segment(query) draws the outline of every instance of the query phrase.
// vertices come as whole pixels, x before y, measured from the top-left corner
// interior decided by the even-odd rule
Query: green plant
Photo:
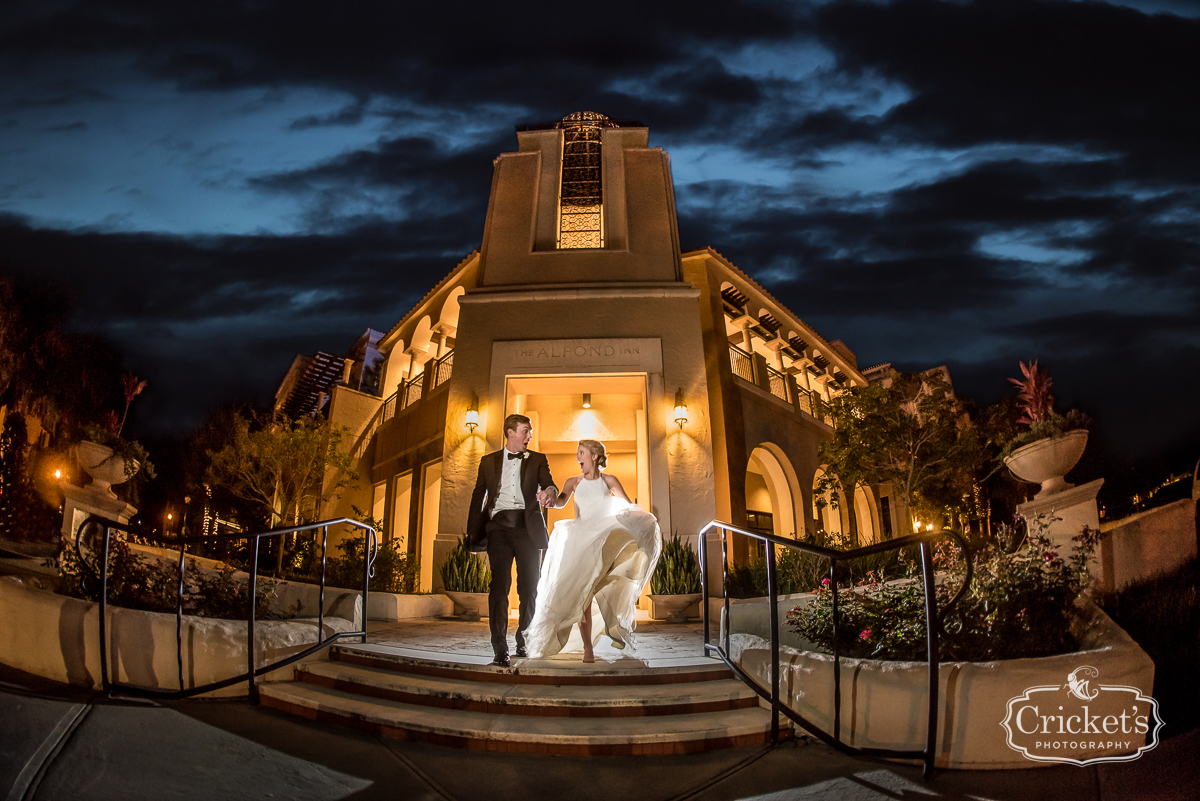
[[[130,548],[128,543],[117,540],[110,543],[107,589],[107,601],[118,607],[173,614],[177,609],[178,573],[176,567],[160,565]],[[204,617],[237,620],[246,619],[249,596],[248,580],[236,575],[233,566],[227,565],[216,571],[200,569],[192,562],[185,572],[183,613]],[[99,601],[99,585],[96,577],[99,559],[88,550],[85,554],[86,564],[81,561],[74,548],[64,548],[60,562],[59,594],[94,601]],[[259,576],[255,601],[256,619],[268,619],[294,616],[294,610],[275,610],[278,582]]]
[[[939,657],[949,660],[978,661],[1051,655],[1073,651],[1077,644],[1071,632],[1075,601],[1088,579],[1088,564],[1098,544],[1100,532],[1085,528],[1074,540],[1074,551],[1064,559],[1045,535],[1046,520],[1033,520],[1023,546],[1011,553],[997,546],[979,555],[975,565],[975,578],[962,598],[944,617],[944,631],[939,640]],[[876,573],[852,586],[840,583],[835,590],[826,578],[811,605],[789,611],[787,624],[812,643],[833,650],[832,594],[838,592],[839,616],[838,648],[846,656],[883,659],[922,660],[925,654],[924,590],[920,581],[884,583]],[[946,573],[936,589],[938,609],[944,609],[965,576],[965,564],[955,548],[943,540],[935,549],[935,565]]]
[[[154,478],[156,474],[154,466],[150,461],[146,450],[140,443],[123,438],[121,434],[132,402],[146,387],[148,382],[130,373],[123,373],[121,379],[125,407],[120,418],[111,409],[102,417],[103,425],[85,425],[85,433],[89,440],[109,448],[114,452],[107,460],[120,456],[124,461],[124,468],[127,480],[131,479],[139,470],[144,478]]]
[[[1077,410],[1069,410],[1065,416],[1053,410],[1054,397],[1050,392],[1053,382],[1047,371],[1034,360],[1029,364],[1018,362],[1025,380],[1011,378],[1007,380],[1018,388],[1017,403],[1022,414],[1016,423],[1030,426],[1006,443],[1002,456],[1008,456],[1015,448],[1046,438],[1059,438],[1069,431],[1089,428],[1090,422],[1087,417]]]
[[[777,549],[776,562],[777,594],[784,595],[817,591],[829,574],[829,561],[824,557],[794,548],[781,547]],[[866,581],[868,577],[910,573],[916,554],[914,547],[901,550],[879,553],[842,563],[840,569],[848,581]],[[756,555],[747,562],[731,566],[728,579],[729,595],[735,599],[767,596],[767,570],[765,556]],[[801,537],[800,542],[845,551],[855,547],[848,535],[820,530],[814,534]]]
[[[369,590],[402,594],[416,593],[419,581],[419,561],[402,550],[402,543],[398,540],[392,540],[379,547],[373,564],[374,573],[369,582]],[[332,586],[347,588],[360,588],[362,584],[365,543],[365,535],[342,540],[337,546],[343,555],[328,560],[327,582]]]
[[[491,580],[491,573],[482,557],[469,551],[466,547],[464,537],[460,537],[455,547],[448,553],[445,561],[442,565],[440,571],[444,589],[448,591],[477,593],[488,592]]]
[[[658,595],[676,595],[700,593],[701,579],[698,560],[690,545],[683,542],[676,531],[672,537],[664,541],[659,559],[650,581],[651,593]]]

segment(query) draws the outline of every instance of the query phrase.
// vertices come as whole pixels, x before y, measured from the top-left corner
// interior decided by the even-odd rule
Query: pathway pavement
[[[1079,799],[1187,799],[1200,797],[1200,730],[1171,738],[1135,762],[1084,767],[1058,766],[1015,771],[939,771],[926,783],[919,767],[849,757],[805,737],[776,748],[748,748],[694,755],[647,757],[575,757],[518,755],[470,751],[375,737],[355,731],[314,723],[239,701],[152,702],[106,698],[0,667],[0,791],[7,801],[281,799],[332,801],[339,799],[429,799],[433,801],[489,801],[553,799],[667,801],[854,799],[1050,799],[1068,801]],[[372,625],[371,641],[434,654],[456,654],[463,660],[489,657],[485,622],[469,624],[441,619]],[[699,623],[682,626],[643,625],[640,658],[647,661],[693,656],[701,638]],[[556,664],[575,663],[578,654],[555,657]],[[621,659],[620,652],[604,653],[601,658]]]

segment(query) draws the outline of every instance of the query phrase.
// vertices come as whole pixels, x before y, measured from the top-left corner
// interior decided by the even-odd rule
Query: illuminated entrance
[[[560,486],[580,469],[575,458],[579,439],[597,439],[605,444],[608,456],[606,472],[617,477],[632,500],[647,509],[653,508],[650,492],[650,464],[646,410],[647,406],[647,384],[645,374],[598,374],[539,376],[509,376],[506,381],[505,414],[519,413],[529,417],[534,428],[530,449],[547,454],[552,475]],[[575,516],[572,503],[561,509],[549,509],[548,524]]]

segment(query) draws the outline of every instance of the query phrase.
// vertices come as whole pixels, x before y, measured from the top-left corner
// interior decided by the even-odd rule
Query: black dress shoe
[[[524,646],[516,648],[515,655],[518,658],[527,658],[528,654],[526,648]]]
[[[503,656],[497,655],[490,664],[493,666],[504,667],[510,667],[510,661],[508,656]]]

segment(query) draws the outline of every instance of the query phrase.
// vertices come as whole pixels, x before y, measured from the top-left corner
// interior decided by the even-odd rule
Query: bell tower
[[[637,122],[614,121],[598,113],[576,112],[556,122],[518,128],[518,152],[500,154],[496,162],[481,255],[479,287],[506,287],[580,283],[678,282],[682,275],[669,156],[662,149],[648,147],[648,129]]]

